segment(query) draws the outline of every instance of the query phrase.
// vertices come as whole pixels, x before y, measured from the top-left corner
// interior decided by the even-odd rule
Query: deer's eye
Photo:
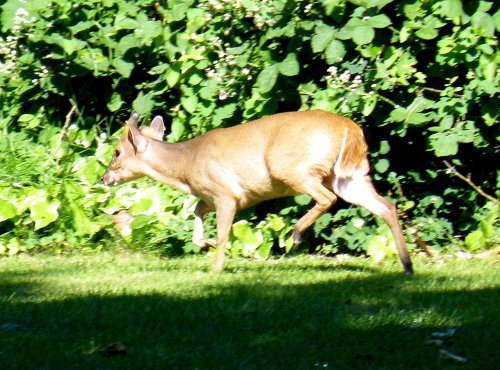
[[[121,153],[120,152],[117,148],[114,152],[114,157],[117,158],[119,157]]]

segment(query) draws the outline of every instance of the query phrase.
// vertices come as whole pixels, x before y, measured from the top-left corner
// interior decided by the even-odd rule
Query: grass
[[[264,261],[228,260],[226,272],[216,276],[210,273],[212,258],[199,256],[166,260],[150,256],[114,253],[85,256],[58,257],[50,256],[4,258],[0,260],[0,364],[5,369],[326,369],[493,369],[500,361],[498,350],[499,341],[500,273],[498,255],[475,259],[416,260],[416,276],[404,276],[397,262],[386,261],[380,265],[361,258],[330,259],[306,256]],[[451,328],[457,328],[442,344],[426,344],[434,332],[445,332]],[[439,355],[442,349],[467,359],[465,364]]]

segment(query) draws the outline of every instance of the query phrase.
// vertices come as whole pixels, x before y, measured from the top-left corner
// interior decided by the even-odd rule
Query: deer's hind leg
[[[321,179],[316,182],[312,181],[308,183],[294,186],[290,185],[297,193],[305,194],[311,197],[315,201],[315,205],[303,216],[298,220],[293,229],[293,242],[294,246],[300,245],[301,237],[304,231],[308,229],[319,217],[325,213],[334,205],[337,200],[337,196],[333,192],[323,185]]]
[[[413,273],[413,269],[406,245],[402,230],[398,220],[396,208],[394,204],[388,201],[379,195],[374,188],[369,176],[365,175],[358,175],[354,174],[352,177],[340,178],[337,177],[333,179],[333,189],[336,194],[348,202],[354,204],[362,206],[381,218],[389,227],[392,233],[405,273],[409,275]]]

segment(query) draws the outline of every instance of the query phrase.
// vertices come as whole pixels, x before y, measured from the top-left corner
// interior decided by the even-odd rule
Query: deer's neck
[[[178,143],[174,144],[153,140],[149,140],[147,151],[143,154],[143,158],[145,165],[143,169],[145,175],[157,181],[164,183],[188,194],[192,194],[190,186],[187,180],[187,175],[190,170],[192,154],[189,149],[187,143]]]

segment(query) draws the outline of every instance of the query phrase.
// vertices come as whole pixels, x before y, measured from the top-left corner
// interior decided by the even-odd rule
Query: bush
[[[371,149],[374,178],[381,192],[398,201],[405,226],[416,230],[423,240],[437,248],[456,243],[474,250],[488,248],[499,238],[498,199],[488,201],[447,169],[442,160],[449,160],[462,173],[471,173],[473,182],[487,193],[498,195],[499,170],[492,165],[498,157],[499,54],[497,35],[500,28],[500,11],[493,1],[465,2],[458,0],[405,1],[377,0],[323,1],[247,0],[157,1],[87,0],[73,3],[68,1],[8,0],[1,6],[0,61],[0,129],[2,152],[0,171],[0,253],[13,253],[31,248],[66,249],[84,246],[94,249],[116,242],[119,237],[113,226],[113,213],[125,208],[135,220],[121,231],[129,242],[164,250],[181,243],[185,251],[197,250],[189,241],[191,225],[185,222],[190,207],[182,205],[187,197],[156,184],[146,192],[136,190],[144,184],[130,184],[109,192],[97,184],[118,135],[111,135],[134,109],[148,118],[160,113],[170,122],[169,141],[185,140],[220,126],[228,126],[280,111],[318,108],[348,116],[363,126]],[[391,243],[375,237],[387,234],[372,216],[356,208],[347,208],[336,214],[324,216],[309,234],[310,247],[327,254],[343,250],[380,252],[389,249]],[[277,248],[288,252],[290,224],[308,207],[307,200],[298,197],[295,201],[273,201],[257,209],[262,221],[249,227],[244,219],[236,227],[231,245],[234,253],[267,257],[277,237]]]

